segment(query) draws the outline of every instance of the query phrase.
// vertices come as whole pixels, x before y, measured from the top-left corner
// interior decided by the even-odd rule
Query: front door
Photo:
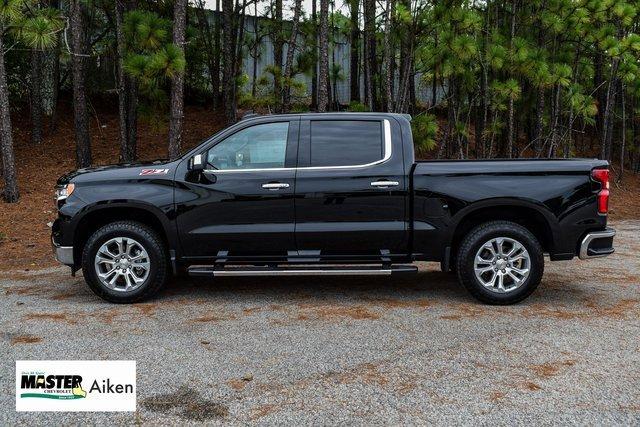
[[[407,190],[401,140],[392,145],[392,136],[400,137],[396,122],[391,119],[370,118],[346,121],[343,116],[328,116],[301,121],[299,157],[296,181],[296,242],[300,255],[328,260],[335,259],[378,259],[385,254],[406,254],[408,245],[407,236],[406,210]]]
[[[288,252],[295,250],[294,229],[295,225],[294,210],[295,168],[299,119],[272,119],[267,121],[242,127],[230,135],[224,135],[204,153],[207,163],[204,171],[195,176],[191,173],[185,173],[185,189],[176,188],[177,223],[184,257],[192,260],[201,259],[284,259]]]

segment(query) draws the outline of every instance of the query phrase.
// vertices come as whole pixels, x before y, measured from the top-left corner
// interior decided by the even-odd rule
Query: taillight
[[[591,174],[593,179],[601,184],[601,188],[597,195],[598,209],[599,214],[608,214],[609,190],[610,186],[609,181],[609,169],[594,169]]]

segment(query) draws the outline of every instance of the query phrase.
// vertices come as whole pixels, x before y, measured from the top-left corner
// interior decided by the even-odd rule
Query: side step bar
[[[418,267],[411,265],[400,265],[379,267],[375,266],[355,266],[351,267],[347,266],[290,266],[276,267],[228,266],[224,268],[200,265],[200,266],[190,266],[187,271],[190,276],[260,276],[341,276],[346,275],[353,276],[368,275],[385,276],[398,274],[417,273]]]

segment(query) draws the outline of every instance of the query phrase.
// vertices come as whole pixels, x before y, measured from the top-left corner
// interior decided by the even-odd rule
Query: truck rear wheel
[[[83,274],[87,283],[95,294],[108,301],[118,303],[131,303],[143,300],[155,294],[166,282],[168,274],[167,250],[161,239],[154,230],[140,223],[129,221],[119,221],[103,226],[91,235],[84,246],[82,257],[82,264]]]
[[[475,298],[487,304],[504,305],[517,303],[528,297],[536,289],[540,282],[544,271],[544,261],[542,248],[533,234],[525,228],[515,223],[506,221],[495,221],[482,224],[470,231],[460,245],[456,262],[458,279]]]

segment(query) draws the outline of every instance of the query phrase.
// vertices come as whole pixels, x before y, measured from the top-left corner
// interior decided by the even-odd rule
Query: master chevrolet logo
[[[22,375],[21,384],[22,389],[29,389],[38,390],[38,392],[33,392],[21,393],[20,397],[48,398],[53,399],[71,399],[86,398],[87,393],[82,387],[82,377],[78,375],[41,375]],[[133,385],[129,384],[113,384],[107,379],[102,381],[94,380],[89,390],[90,393],[133,393]]]
[[[134,361],[16,361],[16,411],[136,411],[136,365]]]
[[[21,377],[21,389],[26,390],[35,390],[31,392],[20,393],[20,397],[25,398],[71,399],[75,399],[86,398],[87,393],[82,388],[82,377],[78,375],[56,375],[34,374],[23,374]]]

